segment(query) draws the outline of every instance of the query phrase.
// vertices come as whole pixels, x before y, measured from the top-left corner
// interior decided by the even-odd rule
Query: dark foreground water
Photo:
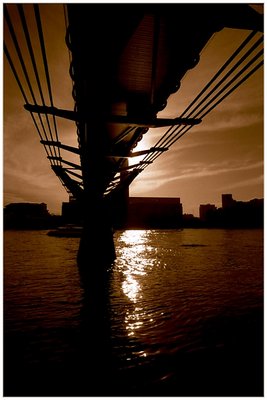
[[[107,281],[101,283],[94,273],[87,283],[82,285],[76,261],[79,239],[49,237],[46,231],[6,231],[4,235],[4,396],[236,396],[263,396],[263,230],[199,230],[187,229],[179,231],[153,231],[145,230],[116,232],[117,261],[110,269]],[[88,271],[96,271],[98,267],[97,259],[88,263]]]

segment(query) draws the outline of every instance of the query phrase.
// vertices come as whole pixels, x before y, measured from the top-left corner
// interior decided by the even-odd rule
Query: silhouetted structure
[[[222,194],[222,207],[218,209],[213,205],[208,204],[200,206],[200,217],[201,221],[205,223],[206,226],[211,227],[234,228],[262,228],[264,223],[264,219],[263,215],[264,211],[264,199],[253,199],[247,202],[233,200],[232,194]]]
[[[179,198],[171,198],[149,197],[130,197],[129,200],[127,226],[129,228],[139,228],[162,229],[167,229],[180,228],[182,225],[182,211],[183,213],[182,205]]]
[[[63,202],[62,205],[62,222],[65,224],[71,224],[82,225],[83,221],[82,214],[81,206],[79,202],[72,196],[70,196],[69,201],[70,202]]]
[[[200,220],[205,222],[205,221],[209,219],[209,214],[214,213],[215,210],[217,209],[215,205],[213,204],[204,204],[206,205],[201,204],[199,208],[199,214]]]
[[[223,209],[230,208],[235,204],[235,200],[233,200],[232,194],[222,194],[222,207]]]
[[[129,201],[121,201],[118,197],[118,201],[112,203],[108,217],[112,223],[114,229],[129,229],[133,228],[156,229],[165,229],[178,228],[182,226],[182,205],[179,198],[144,197],[129,197]],[[62,219],[65,224],[74,224],[81,225],[83,216],[80,203],[70,196],[70,201],[62,203]]]
[[[201,222],[199,218],[194,216],[193,214],[183,214],[182,223],[182,227],[185,228],[198,228],[202,227]]]
[[[4,209],[4,229],[46,229],[57,226],[60,222],[61,218],[58,216],[52,216],[47,209],[47,205],[44,203],[9,203]]]

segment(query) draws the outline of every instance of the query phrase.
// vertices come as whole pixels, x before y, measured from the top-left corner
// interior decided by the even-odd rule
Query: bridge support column
[[[113,230],[108,208],[102,199],[98,198],[99,199],[87,199],[83,205],[84,225],[78,255],[78,261],[86,264],[91,263],[96,265],[90,271],[108,267],[109,265],[113,263],[116,257],[113,236]]]
[[[119,191],[112,195],[108,201],[109,209],[110,209],[112,222],[115,229],[127,229],[128,214],[129,194],[129,188],[127,185],[126,187],[122,187]],[[120,178],[122,182],[128,174],[125,172],[121,172]],[[128,160],[126,160],[123,166],[128,166]]]
[[[104,194],[107,182],[107,178],[109,171],[106,155],[108,154],[110,144],[105,123],[106,119],[106,105],[95,97],[94,99],[88,99],[88,109],[86,113],[91,124],[85,123],[81,125],[80,132],[81,164],[83,177],[84,191],[82,198],[84,227],[78,255],[78,261],[82,261],[86,266],[90,274],[98,273],[102,269],[104,272],[115,259],[115,249],[114,245],[112,224],[109,207],[104,198]],[[100,86],[99,91],[103,93]]]

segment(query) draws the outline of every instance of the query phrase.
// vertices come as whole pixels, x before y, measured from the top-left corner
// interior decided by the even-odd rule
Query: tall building
[[[220,208],[214,213],[209,215],[209,224],[213,226],[221,227],[226,228],[262,228],[264,220],[263,216],[264,210],[264,199],[254,199],[246,202],[234,200],[232,194],[222,194],[222,208]]]
[[[213,213],[217,210],[216,206],[213,204],[201,204],[199,208],[199,216],[201,221],[207,221],[212,214]]]
[[[231,208],[235,203],[235,200],[233,200],[232,194],[222,194],[222,207],[223,209],[227,208]]]

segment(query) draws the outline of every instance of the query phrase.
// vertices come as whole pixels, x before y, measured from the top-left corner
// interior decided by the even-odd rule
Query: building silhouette
[[[83,221],[83,216],[80,203],[72,196],[69,197],[69,202],[63,202],[62,205],[62,222],[66,224],[71,224],[82,225]]]
[[[199,207],[199,216],[201,221],[205,222],[210,219],[210,215],[212,215],[217,209],[215,205],[213,204],[201,204]]]
[[[149,197],[129,197],[128,209],[127,226],[129,228],[136,228],[165,229],[180,228],[182,225],[183,208],[179,198],[171,198]]]
[[[114,202],[111,209],[111,213],[107,216],[112,222],[114,229],[174,229],[184,227],[199,228],[203,227],[214,228],[263,228],[263,213],[264,203],[263,199],[253,199],[246,202],[234,200],[232,194],[221,194],[222,207],[218,208],[213,204],[201,204],[199,207],[199,218],[189,214],[183,214],[183,209],[182,204],[179,198],[145,197],[130,197],[126,207],[124,202]],[[81,205],[72,196],[69,201],[62,203],[62,222],[65,224],[71,224],[82,225],[82,216]]]
[[[130,197],[127,206],[122,211],[121,202],[114,202],[111,214],[106,216],[112,220],[114,229],[159,229],[196,228],[206,227],[209,228],[263,228],[264,224],[264,199],[253,199],[247,202],[241,201],[236,201],[231,194],[221,194],[222,207],[218,208],[213,204],[201,204],[199,207],[199,219],[190,214],[183,214],[183,208],[180,198],[140,197]],[[72,197],[70,197],[69,202],[62,202],[62,216],[52,216],[49,212],[45,203],[10,203],[4,207],[4,229],[49,229],[64,224],[69,224],[82,225],[82,215],[81,204]]]
[[[233,199],[232,194],[222,194],[222,208],[225,209],[233,207],[233,205],[237,202]]]
[[[233,200],[232,194],[222,194],[222,207],[217,209],[214,205],[207,204],[205,205],[200,205],[199,211],[200,215],[200,220],[208,227],[231,228],[262,228],[264,221],[263,215],[264,211],[264,199],[253,199],[246,202]]]
[[[129,197],[126,207],[124,202],[119,201],[112,204],[111,213],[106,217],[110,218],[115,229],[139,228],[154,229],[162,229],[179,228],[182,224],[182,218],[183,212],[182,205],[179,198],[144,197]],[[74,199],[70,197],[70,201],[62,203],[62,219],[64,223],[78,225],[82,223],[82,214],[80,204]]]
[[[46,229],[57,225],[59,221],[58,222],[58,217],[51,216],[49,212],[45,203],[11,203],[6,205],[4,209],[4,229]]]

